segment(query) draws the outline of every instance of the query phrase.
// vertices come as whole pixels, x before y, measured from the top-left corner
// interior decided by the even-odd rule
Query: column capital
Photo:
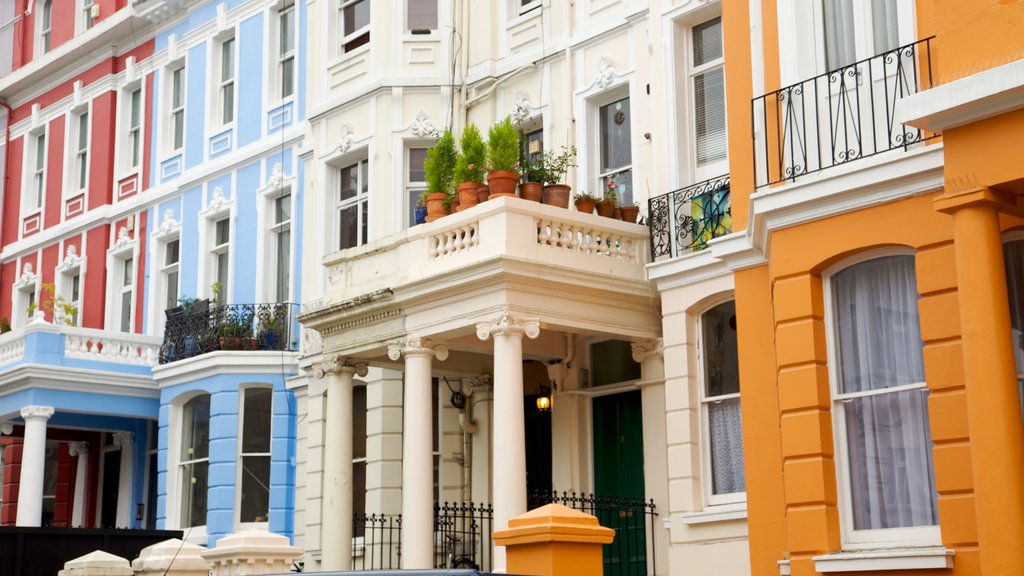
[[[318,364],[314,370],[314,376],[320,380],[330,374],[350,374],[361,377],[365,376],[368,371],[368,364],[364,361],[338,355],[329,358]]]
[[[388,344],[388,356],[391,360],[396,361],[400,359],[403,355],[407,357],[414,356],[426,356],[435,358],[441,361],[447,360],[449,350],[446,343],[436,343],[431,340],[417,336],[409,336],[401,340],[394,342]]]
[[[540,331],[540,323],[539,319],[533,318],[518,318],[506,312],[492,320],[477,323],[476,329],[479,340],[485,340],[496,335],[513,335],[525,336],[531,339],[538,338]]]
[[[1002,212],[1019,216],[1024,215],[1024,210],[1019,204],[1016,194],[991,188],[987,186],[973,186],[969,188],[948,190],[938,195],[934,200],[934,207],[937,211],[951,215],[961,208],[972,207],[987,207]]]
[[[9,435],[13,433],[14,425],[12,422],[4,422],[0,424],[0,435]]]
[[[632,357],[634,361],[640,363],[663,354],[663,339],[657,338],[658,339],[638,340],[631,342]]]
[[[22,417],[26,422],[30,420],[36,420],[40,419],[46,421],[54,414],[54,408],[47,406],[29,406],[22,408],[20,412]]]
[[[132,441],[132,433],[125,431],[120,431],[112,433],[112,437],[114,446],[119,447],[127,447],[131,445]]]
[[[472,396],[475,392],[489,389],[491,386],[491,378],[487,375],[483,375],[479,377],[467,378],[461,378],[461,391],[463,395],[467,397]]]
[[[85,456],[89,454],[89,443],[84,441],[78,442],[72,442],[68,444],[69,452],[69,456]]]

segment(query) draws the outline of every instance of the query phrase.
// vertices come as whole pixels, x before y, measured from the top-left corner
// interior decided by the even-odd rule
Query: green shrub
[[[457,156],[453,134],[447,129],[444,134],[438,139],[434,146],[429,149],[424,164],[424,170],[429,193],[439,192],[446,193],[452,189],[454,169]]]
[[[486,145],[478,129],[474,124],[469,123],[463,131],[460,142],[461,152],[457,158],[454,170],[454,181],[456,185],[466,182],[483,182],[486,171]]]
[[[492,126],[489,131],[488,146],[488,157],[490,169],[494,171],[516,171],[520,152],[519,145],[519,136],[510,119],[506,117],[503,121]]]

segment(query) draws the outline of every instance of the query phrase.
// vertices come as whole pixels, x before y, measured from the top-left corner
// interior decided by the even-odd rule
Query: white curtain
[[[853,0],[823,0],[826,62],[829,71],[843,67],[856,61],[856,53]]]
[[[709,430],[710,434],[713,494],[725,494],[745,492],[745,484],[742,431],[739,398],[732,398],[708,404]]]
[[[929,390],[922,388],[847,399],[839,404],[845,415],[854,526],[856,530],[933,525],[937,523],[937,510],[932,461],[932,451],[926,401]],[[873,260],[851,267],[834,276],[833,285],[839,348],[839,394],[886,390],[891,387],[925,382],[918,315],[913,256],[895,256]]]

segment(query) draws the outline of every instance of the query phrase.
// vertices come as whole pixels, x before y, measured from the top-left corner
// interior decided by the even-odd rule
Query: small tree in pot
[[[577,152],[575,146],[569,147],[561,146],[561,152],[547,151],[543,157],[544,203],[568,208],[571,187],[564,183],[566,173],[570,167],[576,167],[575,160]]]
[[[486,146],[477,127],[470,122],[463,131],[460,139],[461,151],[457,157],[454,169],[454,179],[458,196],[458,211],[464,210],[477,204],[477,191],[484,181],[486,157]]]
[[[424,164],[425,177],[429,188],[424,192],[422,199],[427,208],[426,222],[431,222],[447,215],[447,207],[449,203],[449,194],[452,189],[454,170],[457,155],[453,136],[450,131],[446,131],[428,151]]]
[[[506,117],[503,121],[492,126],[489,131],[488,146],[488,159],[490,167],[490,171],[487,175],[491,198],[498,196],[515,196],[516,186],[519,179],[518,167],[519,153],[519,136],[510,119]]]

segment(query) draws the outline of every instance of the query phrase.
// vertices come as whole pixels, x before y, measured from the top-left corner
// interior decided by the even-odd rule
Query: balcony
[[[893,150],[906,149],[935,135],[897,122],[903,98],[932,87],[931,42],[932,36],[752,99],[754,164],[755,184],[757,188],[793,181],[800,177]]]
[[[79,365],[73,360],[86,360],[121,365],[128,367],[151,367],[156,365],[160,342],[158,338],[142,335],[51,324],[45,321],[40,312],[38,317],[32,320],[24,327],[0,335],[0,365],[18,362],[51,365]]]
[[[731,233],[730,176],[723,175],[652,198],[648,202],[648,220],[652,261],[674,258],[705,249],[709,240]]]
[[[298,331],[295,320],[299,306],[288,303],[211,305],[207,299],[189,303],[187,310],[182,307],[168,310],[163,340],[159,352],[159,363],[164,364],[222,350],[271,351],[290,351],[298,349],[296,343]]]

